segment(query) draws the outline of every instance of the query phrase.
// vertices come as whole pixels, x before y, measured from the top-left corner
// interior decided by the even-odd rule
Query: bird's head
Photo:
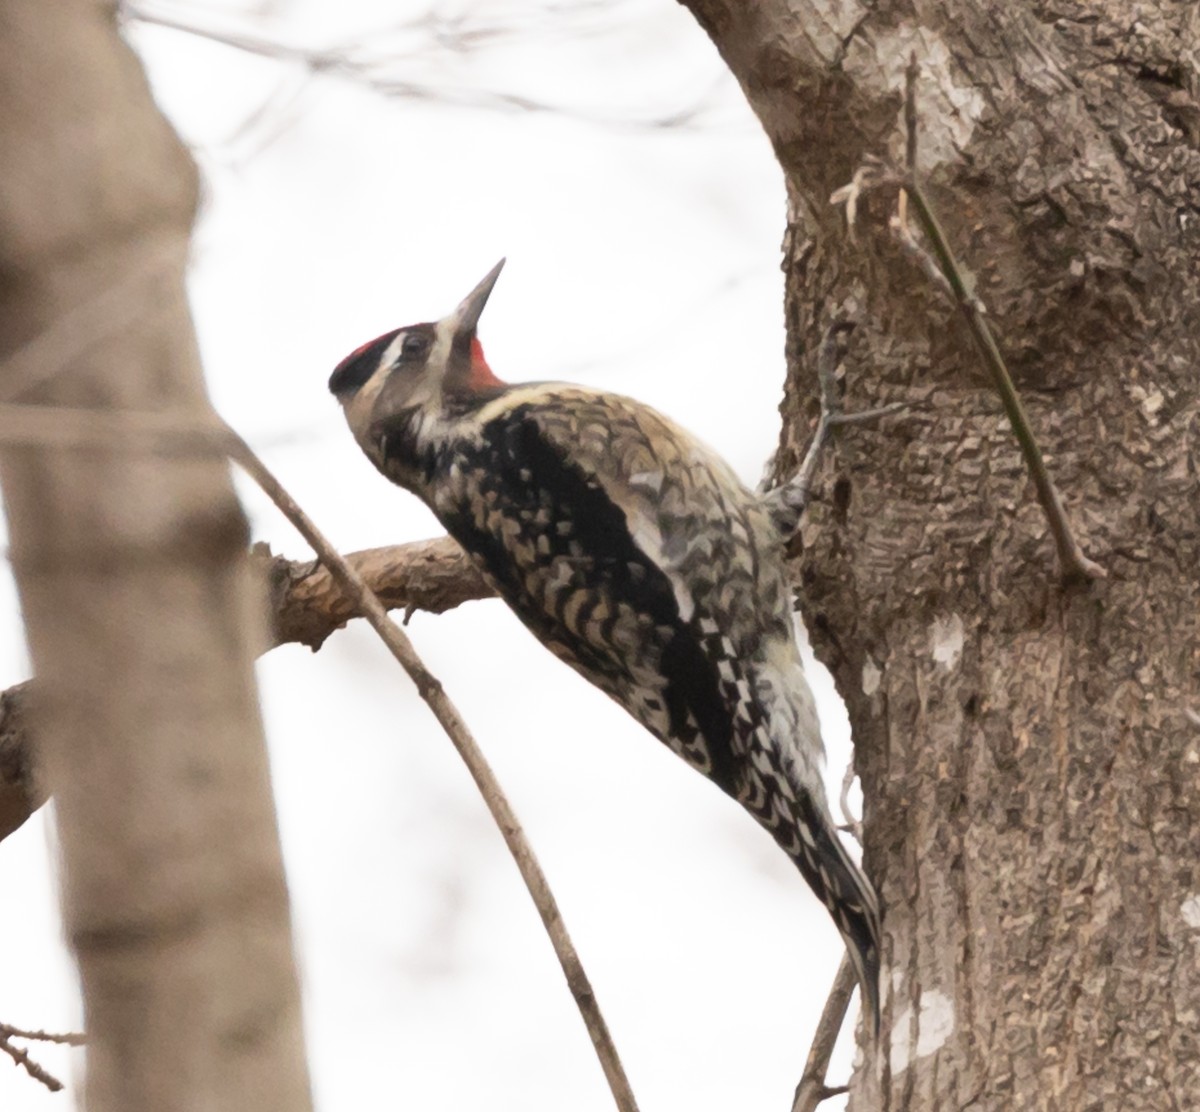
[[[486,363],[476,332],[478,320],[505,262],[503,258],[478,284],[451,314],[439,321],[408,326],[387,333],[356,349],[333,370],[328,386],[341,405],[356,440],[377,465],[382,466],[381,435],[399,423],[408,422],[416,431],[493,396],[505,387]]]

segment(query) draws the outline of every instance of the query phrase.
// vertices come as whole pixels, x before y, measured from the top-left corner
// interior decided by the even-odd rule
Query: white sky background
[[[384,330],[446,314],[502,254],[510,258],[479,328],[492,367],[504,379],[567,379],[634,395],[664,410],[723,452],[752,485],[776,442],[784,370],[780,252],[785,216],[782,182],[765,137],[706,36],[674,0],[446,3],[436,10],[472,29],[499,28],[464,51],[439,46],[427,27],[402,29],[430,9],[404,1],[158,3],[145,9],[209,27],[320,49],[348,45],[391,78],[431,89],[431,97],[394,96],[160,27],[130,26],[163,108],[196,151],[207,183],[191,281],[197,324],[214,401],[344,551],[438,535],[442,531],[416,500],[380,478],[354,445],[325,386],[330,369],[351,349]],[[320,1112],[384,1109],[610,1110],[612,1100],[533,907],[464,769],[399,669],[364,627],[337,633],[319,654],[287,646],[264,657],[259,670],[298,939],[312,1074]],[[540,854],[645,1112],[784,1112],[842,949],[833,926],[796,871],[753,820],[534,642],[496,600],[412,619],[411,635],[476,732]],[[52,837],[41,815],[1,845],[0,1020],[31,1028],[78,1028],[80,1006],[55,907]],[[0,1058],[0,1111],[66,1112],[73,1097],[50,1094]],[[11,580],[4,581],[0,687],[27,677],[28,667]],[[242,484],[255,538],[297,559],[309,553],[259,494]],[[831,733],[828,777],[834,794],[849,755],[842,714],[823,675],[817,695]],[[79,1055],[35,1045],[34,1055],[65,1079],[78,1080]],[[497,92],[551,105],[551,112],[485,107]],[[850,1056],[845,1039],[829,1081],[844,1081]],[[651,123],[696,110],[682,127]]]

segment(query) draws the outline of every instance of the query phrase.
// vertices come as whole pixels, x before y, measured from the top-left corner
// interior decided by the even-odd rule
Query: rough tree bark
[[[284,880],[252,671],[252,649],[262,638],[245,555],[246,530],[224,459],[173,459],[119,447],[89,450],[6,449],[0,459],[15,569],[38,686],[39,766],[55,795],[64,869],[64,917],[81,972],[89,1039],[86,1104],[94,1112],[178,1109],[304,1110],[310,1106]],[[90,408],[159,409],[204,413],[207,405],[182,283],[197,186],[194,165],[150,99],[141,67],[116,34],[114,4],[97,0],[0,0],[0,392],[4,399]]]
[[[850,308],[860,322],[844,379],[848,406],[909,402],[909,416],[841,433],[796,556],[804,616],[850,710],[866,802],[866,863],[886,906],[884,1054],[854,1079],[851,1109],[1153,1109],[1193,1107],[1200,1098],[1200,750],[1200,636],[1197,466],[1200,218],[1200,8],[1170,0],[872,2],[684,0],[719,49],[767,130],[786,177],[791,209],[785,246],[790,370],[780,471],[796,461],[810,426],[815,390],[807,357],[832,314]],[[1011,434],[956,313],[888,234],[895,190],[865,198],[854,237],[828,199],[871,156],[901,161],[904,70],[912,51],[922,63],[922,172],[959,256],[971,266],[1080,539],[1108,579],[1079,588],[1060,585],[1049,538]]]

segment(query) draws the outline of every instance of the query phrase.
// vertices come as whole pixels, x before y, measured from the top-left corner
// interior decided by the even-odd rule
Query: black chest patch
[[[610,499],[596,477],[586,473],[543,435],[527,406],[518,406],[485,425],[480,445],[455,449],[438,462],[439,483],[451,495],[437,511],[447,529],[482,565],[509,606],[545,645],[646,722],[645,701],[660,702],[666,724],[658,731],[665,740],[701,734],[709,767],[704,771],[726,791],[736,795],[732,715],[722,696],[717,668],[693,628],[682,620],[670,579],[635,543],[623,510]],[[657,678],[653,693],[647,693],[647,674]]]

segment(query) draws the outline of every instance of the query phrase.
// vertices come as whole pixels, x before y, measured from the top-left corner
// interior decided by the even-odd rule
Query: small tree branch
[[[403,609],[407,618],[416,610],[440,614],[468,601],[494,596],[457,542],[448,537],[353,552],[344,558],[388,610]],[[334,574],[320,561],[298,562],[260,552],[255,557],[261,564],[270,589],[271,605],[270,621],[275,644],[301,643],[317,651],[328,636],[362,613],[355,600],[345,593]]]
[[[905,105],[907,177],[904,187],[911,196],[918,219],[997,390],[1023,455],[1055,542],[1064,579],[1087,580],[1106,577],[1105,570],[1087,557],[1075,539],[1060,499],[1007,368],[977,298],[966,282],[920,182],[917,165],[918,123],[916,89],[920,69],[915,52],[907,68]]]
[[[846,1016],[856,982],[856,975],[848,956],[843,956],[817,1027],[802,1077],[797,1087],[791,1112],[813,1112],[823,1100],[846,1091],[844,1087],[830,1088],[824,1084],[830,1060]]]
[[[63,1090],[63,1083],[30,1057],[28,1051],[12,1044],[10,1040],[13,1036],[0,1029],[0,1051],[9,1056],[15,1064],[25,1069],[29,1076],[41,1083],[51,1092],[57,1092]]]
[[[493,594],[457,544],[448,537],[352,553],[344,558],[389,609],[442,613],[470,600],[486,598]],[[270,604],[268,623],[272,636],[263,651],[285,643],[302,643],[316,651],[331,634],[362,613],[356,602],[343,591],[329,569],[318,561],[293,561],[258,550],[253,558],[268,584]],[[48,792],[37,776],[35,683],[27,681],[0,692],[0,842],[19,827],[48,800]]]
[[[0,1023],[0,1050],[6,1054],[18,1065],[25,1069],[28,1074],[52,1092],[62,1091],[63,1084],[43,1067],[31,1058],[27,1050],[13,1045],[11,1040],[15,1038],[52,1044],[79,1047],[85,1045],[86,1039],[84,1035],[76,1033],[52,1033],[41,1030],[31,1031]]]
[[[230,431],[233,446],[232,457],[256,482],[317,553],[321,563],[403,667],[466,764],[513,857],[541,917],[603,1069],[620,1112],[636,1112],[637,1104],[591,985],[566,928],[552,891],[518,820],[477,743],[442,686],[421,661],[406,634],[388,617],[386,609],[351,565],[329,543],[290,495],[244,441]]]
[[[42,1030],[31,1031],[15,1027],[4,1023],[0,1023],[0,1037],[11,1038],[19,1038],[29,1041],[35,1041],[78,1047],[86,1044],[86,1036],[80,1033],[53,1033]]]
[[[392,53],[380,53],[377,35],[366,40],[328,49],[313,49],[243,32],[228,31],[156,10],[146,4],[123,0],[119,9],[125,18],[202,38],[236,50],[301,68],[310,78],[334,77],[353,82],[382,96],[431,101],[438,104],[505,112],[553,114],[599,126],[642,129],[693,126],[702,119],[707,107],[703,101],[642,120],[621,118],[555,104],[518,93],[465,87],[461,82],[434,83],[410,77],[411,61],[422,52],[438,46],[463,53],[489,41],[512,35],[512,29],[493,24],[453,26],[428,15],[389,31],[426,32],[421,41]]]
[[[389,619],[384,605],[358,571],[330,545],[242,439],[217,419],[197,421],[193,415],[169,413],[109,413],[34,406],[0,405],[0,442],[49,443],[78,450],[111,446],[116,438],[131,451],[162,451],[192,454],[228,453],[251,475],[319,555],[317,564],[270,560],[266,571],[272,590],[274,643],[293,639],[317,648],[332,631],[357,614],[366,618],[410,676],[467,765],[512,854],[542,918],[621,1112],[637,1112],[635,1101],[589,981],[568,934],[548,884],[516,818],[477,745],[438,680],[424,667],[406,635]],[[394,549],[374,549],[353,557],[393,606],[442,610],[491,593],[455,543],[447,538]],[[0,694],[0,838],[18,827],[46,798],[33,773],[27,719],[28,684]],[[37,1067],[24,1052],[3,1042],[2,1048],[32,1071]]]

